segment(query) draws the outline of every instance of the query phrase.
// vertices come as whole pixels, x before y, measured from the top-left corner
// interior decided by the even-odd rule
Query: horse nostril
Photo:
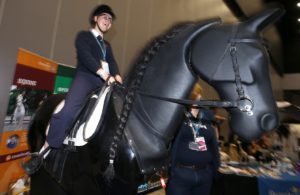
[[[272,130],[276,128],[278,123],[278,119],[277,119],[276,115],[269,113],[265,114],[264,114],[261,119],[261,128],[266,131],[268,131]]]

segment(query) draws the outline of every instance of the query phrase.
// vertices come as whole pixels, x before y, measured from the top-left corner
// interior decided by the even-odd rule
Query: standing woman
[[[209,195],[213,180],[213,178],[217,173],[220,162],[217,138],[215,129],[212,125],[212,121],[214,120],[214,113],[210,110],[204,109],[192,108],[186,112],[186,116],[180,129],[175,139],[172,150],[172,159],[169,178],[166,190],[166,195]],[[191,99],[198,100],[201,98],[201,87],[197,82],[191,95]]]

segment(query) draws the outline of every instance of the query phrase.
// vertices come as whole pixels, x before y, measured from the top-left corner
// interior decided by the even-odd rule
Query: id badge
[[[108,63],[105,61],[101,60],[101,64],[103,69],[106,73],[110,74],[109,67]]]
[[[192,150],[196,151],[200,151],[199,146],[199,144],[195,142],[190,141],[189,144],[189,149]]]
[[[200,151],[206,151],[207,150],[206,141],[205,143],[205,138],[203,137],[196,137],[196,140],[195,141],[198,145]]]

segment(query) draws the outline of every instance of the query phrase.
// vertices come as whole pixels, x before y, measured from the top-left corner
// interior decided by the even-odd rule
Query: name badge
[[[190,150],[199,151],[200,151],[199,148],[199,147],[198,143],[190,141],[188,146]]]
[[[201,151],[206,151],[207,150],[206,141],[205,143],[205,138],[203,137],[196,137],[195,143],[196,142],[198,144],[200,152]]]
[[[206,151],[207,149],[207,148],[204,137],[198,137],[194,140],[196,141],[193,141],[189,142],[189,149],[196,151]]]
[[[108,63],[105,61],[101,60],[101,65],[103,69],[106,73],[110,74],[109,67]]]

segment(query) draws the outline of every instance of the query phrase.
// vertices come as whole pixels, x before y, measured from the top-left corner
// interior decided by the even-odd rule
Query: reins
[[[180,99],[165,97],[153,95],[145,92],[139,91],[138,90],[138,94],[144,96],[148,97],[165,101],[180,104],[185,105],[189,105],[196,108],[197,107],[202,107],[207,106],[216,107],[231,108],[235,108],[237,107],[237,103],[236,102],[228,101],[207,100],[198,100],[184,99]]]

